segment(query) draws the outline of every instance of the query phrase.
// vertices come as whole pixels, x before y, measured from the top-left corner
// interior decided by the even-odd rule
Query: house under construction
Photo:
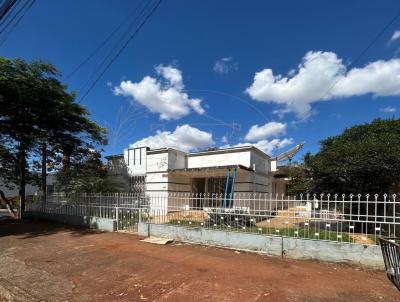
[[[170,148],[152,149],[145,147],[130,148],[125,150],[123,154],[108,157],[109,173],[116,183],[123,184],[130,192],[145,193],[151,196],[158,196],[171,193],[190,193],[199,196],[206,196],[212,194],[216,196],[231,196],[236,193],[258,193],[285,194],[287,179],[287,174],[284,169],[278,169],[277,164],[278,158],[272,158],[254,146],[244,146],[221,149],[212,148],[206,151],[194,152],[185,152]],[[207,202],[208,198],[198,198],[199,204],[193,204],[188,206],[197,208],[210,206]],[[232,202],[224,198],[216,198],[209,202],[222,203],[213,206],[225,206]],[[191,199],[191,203],[196,203],[196,199]]]

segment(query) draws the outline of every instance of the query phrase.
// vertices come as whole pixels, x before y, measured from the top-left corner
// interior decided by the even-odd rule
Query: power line
[[[138,14],[132,21],[128,26],[126,30],[123,33],[107,55],[105,56],[101,62],[89,77],[87,81],[83,85],[79,87],[78,91],[84,90],[84,88],[89,86],[91,82],[96,76],[104,67],[106,64],[113,56],[118,50],[121,46],[122,42],[129,37],[131,31],[135,28],[137,21],[142,19],[145,14],[145,13],[151,6],[152,2],[148,1],[146,5],[142,8]],[[142,1],[146,3],[146,0]]]
[[[23,13],[23,12],[27,7],[32,0],[28,0],[24,2],[16,13],[12,16],[11,20],[9,20],[7,24],[5,24],[3,28],[0,30],[0,34],[1,34],[7,30],[11,25],[19,16],[19,15]]]
[[[151,10],[145,17],[143,21],[140,23],[138,27],[118,51],[101,72],[90,86],[83,96],[80,99],[78,103],[81,103],[83,100],[90,92],[109,68],[121,54],[123,51],[129,44],[134,38],[137,34],[147,22],[161,4],[162,0],[158,0],[154,7]]]
[[[23,3],[22,1],[19,2],[15,1],[15,4],[9,9],[9,13],[4,16],[0,23],[0,27],[2,27],[0,33],[4,32],[11,23],[15,20],[17,16],[25,6],[27,3],[28,2]],[[14,12],[17,8],[17,7],[21,6],[22,4],[22,6],[15,14]],[[12,18],[11,19],[11,20],[8,19]]]
[[[138,10],[142,5],[145,1],[142,1],[115,29],[97,46],[94,50],[83,60],[67,75],[65,77],[63,80],[65,81],[67,80],[77,72],[87,63],[102,49],[104,48],[104,47],[116,34],[132,16],[134,12]]]
[[[400,10],[382,29],[361,52],[356,58],[347,68],[349,70],[355,66],[362,57],[379,39],[384,33],[400,16]],[[323,93],[322,99],[326,97],[331,90],[340,82],[342,78],[340,76],[327,90],[324,94]]]
[[[35,0],[29,0],[24,3],[20,9],[16,12],[8,23],[4,26],[2,30],[0,30],[0,34],[1,34],[6,31],[6,36],[1,40],[0,45],[0,46],[3,45],[10,35],[15,28],[23,18],[27,12],[33,5],[35,2]]]
[[[6,15],[14,6],[16,2],[16,0],[5,0],[3,4],[1,5],[0,10],[0,20],[2,20]]]

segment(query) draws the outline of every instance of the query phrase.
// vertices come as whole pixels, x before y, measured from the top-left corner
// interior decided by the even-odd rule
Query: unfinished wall
[[[270,157],[264,153],[255,149],[251,151],[251,166],[256,172],[264,174],[268,174],[269,173],[271,168],[270,165]]]
[[[181,174],[175,173],[171,173],[171,171],[168,175],[168,179],[169,183],[168,184],[168,188],[171,192],[190,193],[191,191],[191,181],[190,177]]]
[[[186,153],[184,152],[172,149],[169,149],[168,152],[168,169],[183,169],[187,167],[187,160]]]
[[[286,181],[283,179],[273,179],[272,184],[272,193],[275,195],[280,195],[278,196],[286,195],[287,191],[287,185],[288,181]]]

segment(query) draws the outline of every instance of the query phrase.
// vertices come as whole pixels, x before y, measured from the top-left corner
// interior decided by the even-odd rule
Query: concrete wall
[[[173,192],[177,192],[190,193],[191,191],[191,177],[188,175],[178,174],[171,172],[168,175],[168,181],[169,181],[168,185],[168,189]]]
[[[270,157],[265,154],[260,152],[252,151],[251,154],[251,167],[254,167],[255,171],[260,173],[267,174],[270,172]]]
[[[196,153],[188,155],[188,168],[196,168],[211,167],[231,165],[242,165],[246,167],[251,167],[250,161],[251,153],[250,151],[238,151],[236,152],[228,152],[224,153],[216,152],[215,154],[211,152],[209,153],[200,153],[196,154]]]
[[[286,179],[273,179],[272,182],[272,192],[274,195],[278,194],[279,196],[286,195],[287,192],[286,187],[287,184],[289,182],[284,180]]]
[[[157,152],[152,152],[148,151],[147,158],[147,164],[146,185],[146,189],[149,193],[154,192],[164,192],[168,191],[168,171],[167,173],[168,167],[168,150],[167,149]]]
[[[147,148],[145,147],[138,147],[140,148],[136,148],[128,149],[124,150],[124,160],[127,166],[129,174],[133,176],[138,175],[144,175],[146,174],[147,164]]]
[[[322,241],[273,236],[260,235],[235,232],[229,232],[199,228],[188,228],[175,226],[140,223],[138,230],[140,236],[148,236],[150,235],[162,237],[172,238],[179,241],[226,247],[228,248],[258,252],[273,256],[284,256],[296,259],[312,259],[324,261],[348,263],[374,269],[382,269],[384,265],[380,247],[327,241]]]
[[[111,231],[112,232],[117,230],[117,221],[112,219],[103,218],[88,216],[77,216],[61,214],[40,213],[36,212],[28,212],[27,216],[32,218],[45,220],[58,222],[74,226],[80,226],[107,231]]]
[[[156,172],[166,172],[168,169],[168,151],[169,150],[165,149],[157,152],[155,151],[148,151],[147,154],[147,173]]]
[[[254,172],[252,176],[253,176],[252,183],[254,184],[253,187],[253,192],[266,193],[271,193],[271,184],[272,180],[270,175],[257,173],[258,172]]]
[[[168,152],[168,169],[183,169],[187,167],[187,160],[186,153],[184,152],[173,149],[169,149]]]

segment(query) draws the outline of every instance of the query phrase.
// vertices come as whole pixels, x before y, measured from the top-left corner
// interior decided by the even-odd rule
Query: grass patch
[[[280,236],[286,236],[295,238],[299,238],[321,240],[326,240],[344,242],[353,242],[352,238],[349,234],[345,233],[335,232],[337,231],[318,230],[314,228],[295,228],[291,227],[285,228],[274,228],[251,226],[231,226],[216,224],[210,224],[206,222],[202,222],[189,220],[170,220],[167,224],[176,226],[197,227],[202,227],[210,229],[222,230],[227,231],[234,231],[247,233],[260,234]]]

